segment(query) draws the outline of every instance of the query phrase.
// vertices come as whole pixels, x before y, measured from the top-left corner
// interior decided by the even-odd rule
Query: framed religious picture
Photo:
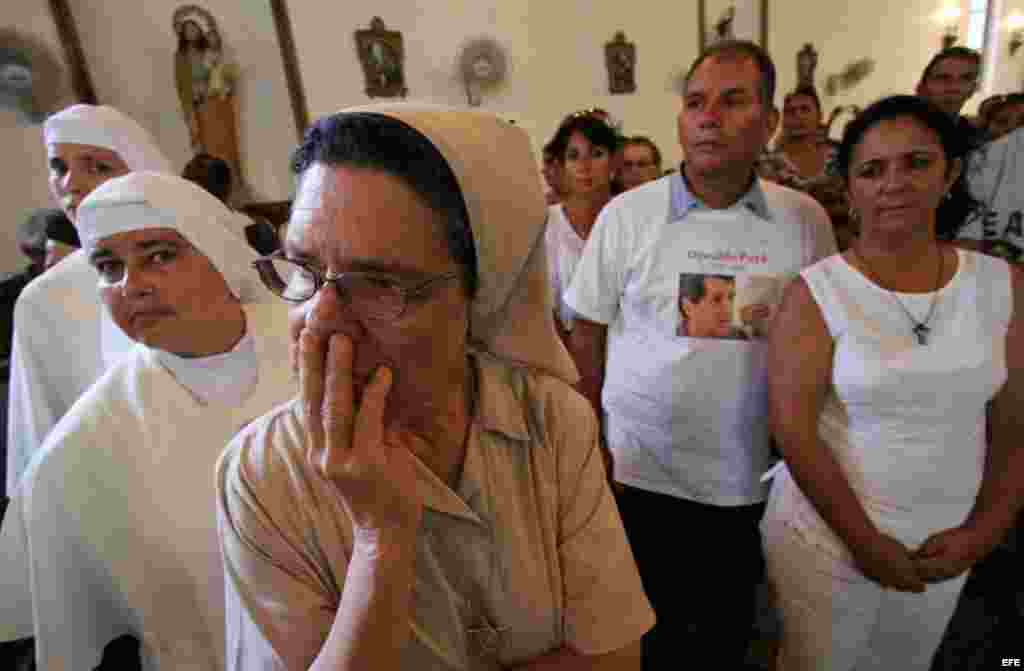
[[[405,97],[408,92],[404,78],[404,54],[403,39],[400,32],[388,30],[380,17],[374,17],[368,29],[356,30],[355,35],[356,47],[365,77],[365,92],[370,97]]]
[[[605,58],[609,82],[609,93],[614,94],[628,94],[636,91],[635,71],[636,67],[636,45],[626,40],[624,32],[618,31],[611,42],[605,44]]]
[[[698,0],[698,42],[701,53],[717,41],[733,39],[753,41],[766,49],[768,9],[768,0]]]

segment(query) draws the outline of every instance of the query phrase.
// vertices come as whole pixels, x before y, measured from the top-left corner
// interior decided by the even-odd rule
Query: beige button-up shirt
[[[418,541],[410,639],[403,656],[405,669],[495,669],[524,662],[565,645],[587,655],[612,651],[634,642],[655,623],[604,474],[595,417],[585,400],[560,379],[508,366],[484,355],[473,355],[479,382],[478,410],[472,422],[461,482],[454,491],[420,463],[419,490],[426,506]],[[338,609],[352,546],[351,526],[336,490],[307,465],[304,454],[305,434],[299,402],[293,402],[253,423],[233,441],[218,467],[220,520],[227,579],[228,669],[307,669],[326,640]]]

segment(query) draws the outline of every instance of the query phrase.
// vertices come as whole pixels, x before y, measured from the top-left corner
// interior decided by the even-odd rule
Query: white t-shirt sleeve
[[[23,498],[11,491],[12,498],[7,508],[0,533],[0,642],[32,637],[34,633],[30,582],[31,576],[29,561],[27,535],[25,530]]]
[[[559,243],[556,226],[555,215],[549,211],[547,226],[545,234],[545,241],[548,264],[549,283],[551,288],[553,301],[557,312],[562,304],[562,294],[563,286],[561,280],[558,261],[561,250]]]
[[[604,208],[598,217],[585,246],[569,287],[564,296],[565,301],[581,318],[608,325],[617,318],[620,297],[623,291],[630,252],[625,227],[625,208],[614,202]]]
[[[966,167],[968,188],[972,196],[982,203],[982,211],[978,216],[973,216],[959,233],[961,239],[983,240],[993,237],[1002,237],[986,231],[986,224],[998,223],[1011,212],[1024,210],[1024,192],[1019,189],[1020,181],[1024,174],[1024,129],[1019,129],[998,140],[989,143],[972,153]]]

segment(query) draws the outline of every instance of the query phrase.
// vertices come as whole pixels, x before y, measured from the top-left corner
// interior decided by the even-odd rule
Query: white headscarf
[[[536,162],[527,132],[490,113],[414,103],[384,103],[342,110],[341,113],[375,113],[402,121],[426,137],[441,153],[457,179],[467,209],[476,251],[479,277],[478,292],[471,305],[470,339],[473,344],[511,363],[538,368],[574,384],[580,376],[555,328],[544,240],[547,212],[542,187],[536,175]]]
[[[97,188],[84,199],[78,209],[77,226],[84,249],[91,249],[102,239],[118,233],[153,228],[173,228],[207,257],[224,278],[234,296],[244,303],[263,301],[268,295],[251,263],[259,257],[234,231],[233,214],[223,203],[194,183],[172,175],[153,172],[135,172],[109,180]]]
[[[117,153],[131,171],[173,172],[171,164],[159,149],[151,134],[135,121],[113,107],[78,104],[69,107],[49,117],[44,124],[43,131],[45,144],[66,143],[89,145],[106,148]]]

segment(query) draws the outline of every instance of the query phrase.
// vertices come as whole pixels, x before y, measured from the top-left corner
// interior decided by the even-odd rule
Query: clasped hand
[[[338,333],[326,337],[307,329],[302,330],[299,340],[298,358],[302,405],[308,440],[306,459],[316,471],[334,485],[350,518],[356,542],[380,543],[395,537],[406,539],[413,538],[422,515],[422,505],[418,497],[414,456],[384,427],[384,412],[393,381],[393,372],[385,367],[378,368],[360,397],[356,398],[353,382],[354,344],[348,336]]]
[[[957,527],[939,532],[930,537],[916,550],[912,550],[892,537],[882,534],[872,543],[855,553],[857,564],[866,576],[886,588],[910,592],[924,592],[928,583],[935,583],[955,578],[971,568],[985,554],[976,535],[966,527]]]

